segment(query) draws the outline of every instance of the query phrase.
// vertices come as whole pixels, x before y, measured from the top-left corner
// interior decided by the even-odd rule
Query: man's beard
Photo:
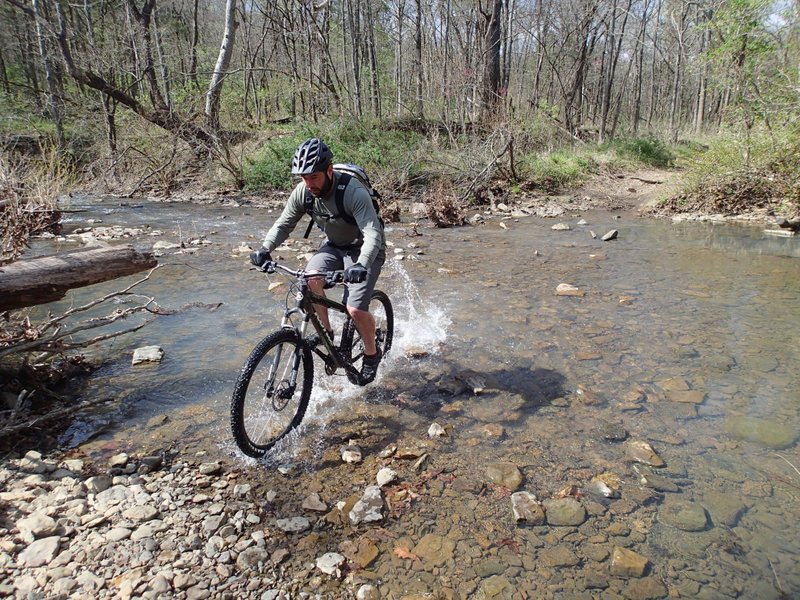
[[[331,189],[333,184],[334,178],[328,176],[326,171],[325,176],[325,183],[320,192],[316,197],[321,198],[325,198],[329,193]]]

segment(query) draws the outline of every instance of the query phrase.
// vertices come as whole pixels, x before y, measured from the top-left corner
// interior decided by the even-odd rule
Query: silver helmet
[[[297,149],[294,155],[292,163],[292,174],[297,175],[308,175],[315,172],[325,171],[332,161],[333,155],[327,145],[320,138],[311,138],[302,143]]]

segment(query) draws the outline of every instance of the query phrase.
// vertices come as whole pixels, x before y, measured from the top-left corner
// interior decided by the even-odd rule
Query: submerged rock
[[[421,558],[424,564],[437,567],[442,565],[449,560],[453,558],[453,553],[455,549],[455,541],[445,537],[433,534],[426,534],[413,549],[413,554]]]
[[[649,561],[645,557],[625,548],[615,547],[613,552],[610,571],[613,575],[625,577],[642,577],[646,570]]]
[[[517,522],[525,522],[532,525],[542,525],[545,521],[545,512],[535,495],[529,492],[522,491],[512,494],[511,498],[513,515]]]
[[[675,493],[680,491],[679,486],[669,479],[665,477],[648,472],[645,470],[640,470],[634,466],[634,469],[639,476],[639,482],[642,486],[660,491]]]
[[[134,352],[132,361],[132,365],[135,365],[146,362],[159,362],[163,359],[164,351],[161,347],[153,345],[155,346],[149,346],[137,348]]]
[[[743,416],[731,417],[725,425],[726,432],[733,437],[740,440],[752,442],[774,449],[782,449],[792,446],[798,434],[796,430],[786,423],[770,420]]]
[[[562,283],[557,285],[556,292],[556,296],[564,296],[583,297],[585,293],[575,286],[566,283]]]
[[[496,462],[488,466],[486,470],[486,475],[489,481],[513,491],[517,489],[522,484],[523,476],[517,466],[509,462]]]
[[[625,450],[627,458],[655,467],[664,467],[666,464],[650,445],[649,443],[639,440],[630,440],[625,443]]]
[[[383,498],[380,486],[368,486],[360,500],[357,501],[348,515],[350,522],[355,525],[362,523],[375,522],[383,520]]]
[[[708,518],[705,509],[699,504],[692,502],[678,501],[664,503],[659,509],[658,516],[660,520],[669,525],[681,530],[691,532],[702,531],[706,529],[708,524]]]
[[[586,520],[587,516],[586,510],[582,504],[576,500],[568,497],[545,500],[544,504],[546,511],[547,524],[555,526],[577,526],[581,524]]]

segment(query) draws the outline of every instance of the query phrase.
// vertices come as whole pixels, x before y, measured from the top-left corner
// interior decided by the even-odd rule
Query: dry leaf
[[[400,558],[404,559],[419,560],[419,557],[410,551],[407,547],[402,546],[398,546],[394,548],[394,555]]]

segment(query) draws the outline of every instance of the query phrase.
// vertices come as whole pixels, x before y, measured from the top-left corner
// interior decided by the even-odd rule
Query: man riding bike
[[[292,161],[292,174],[301,176],[302,180],[292,192],[282,213],[266,235],[262,247],[250,255],[251,262],[259,267],[272,260],[270,253],[287,239],[307,210],[307,193],[310,191],[311,217],[325,234],[326,239],[306,266],[307,271],[345,270],[345,280],[348,284],[345,294],[347,308],[363,341],[365,354],[362,361],[361,380],[364,384],[372,382],[376,376],[381,354],[375,343],[375,322],[368,310],[371,296],[385,260],[385,239],[383,225],[376,212],[369,192],[355,177],[351,177],[344,188],[342,207],[344,214],[338,214],[336,194],[342,176],[332,169],[333,153],[320,138],[311,138],[298,146]],[[332,334],[327,307],[315,304],[315,311],[328,333]],[[324,279],[310,279],[309,284],[314,293],[324,295]]]

